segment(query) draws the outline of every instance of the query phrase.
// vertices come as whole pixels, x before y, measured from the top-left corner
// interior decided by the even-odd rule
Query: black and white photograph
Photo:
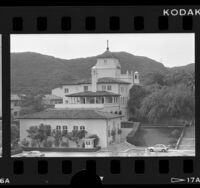
[[[12,34],[10,39],[11,57],[11,151],[12,157],[134,157],[181,156],[195,156],[195,35],[191,33],[167,34],[163,33],[149,34],[143,34]],[[1,123],[0,125],[0,148],[1,144]]]

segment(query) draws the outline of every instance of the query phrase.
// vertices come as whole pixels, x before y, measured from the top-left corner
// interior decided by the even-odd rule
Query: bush
[[[21,145],[25,147],[28,147],[30,143],[27,139],[23,139],[21,142]]]
[[[179,136],[180,132],[180,130],[176,129],[171,132],[171,136],[175,137]]]
[[[46,148],[51,148],[53,144],[54,143],[50,140],[46,140],[43,142],[43,146]]]
[[[54,143],[55,147],[59,147],[60,143],[60,141],[56,139],[55,138]]]
[[[32,140],[31,143],[31,147],[37,147],[37,142],[34,140]]]
[[[118,129],[118,134],[121,134],[122,132],[122,130],[120,129]]]
[[[65,141],[61,142],[61,146],[64,147],[69,147],[69,142],[68,141],[64,142]]]
[[[63,130],[62,132],[62,136],[65,137],[69,136],[68,135],[68,130]]]
[[[176,138],[172,138],[169,142],[170,147],[173,148],[175,147],[178,140]]]

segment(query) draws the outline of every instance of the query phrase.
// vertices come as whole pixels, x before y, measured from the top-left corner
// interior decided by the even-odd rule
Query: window
[[[61,130],[61,126],[56,126],[56,130]]]
[[[107,60],[105,58],[104,60],[104,64],[107,64]]]
[[[86,145],[90,145],[90,141],[86,141],[86,143],[85,141]]]
[[[68,100],[65,100],[65,104],[68,104]]]
[[[73,126],[73,130],[78,130],[78,126]]]
[[[135,79],[138,79],[137,76],[138,75],[135,75]]]
[[[63,130],[67,130],[69,128],[67,126],[63,126]]]
[[[121,87],[121,92],[124,92],[124,87]]]
[[[102,87],[102,91],[106,91],[106,85],[103,85]]]
[[[18,112],[14,112],[13,115],[16,116],[18,115]]]
[[[107,88],[107,90],[112,90],[112,86],[110,85],[108,85]]]
[[[84,86],[84,91],[88,91],[88,86]]]
[[[80,130],[85,130],[85,126],[80,126]]]
[[[65,88],[65,93],[69,93],[69,89],[67,88]]]

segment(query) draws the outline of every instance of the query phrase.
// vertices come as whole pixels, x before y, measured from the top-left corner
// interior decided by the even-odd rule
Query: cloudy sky
[[[88,57],[98,55],[104,52],[106,48],[106,41],[109,40],[109,45],[110,51],[116,52],[123,51],[130,53],[134,55],[145,56],[161,62],[167,67],[180,66],[185,65],[190,63],[194,63],[194,51],[195,47],[194,40],[194,34],[29,34],[23,35],[17,34],[19,35],[11,35],[11,52],[25,52],[29,51],[36,52],[53,56],[64,59],[71,59],[83,57]]]

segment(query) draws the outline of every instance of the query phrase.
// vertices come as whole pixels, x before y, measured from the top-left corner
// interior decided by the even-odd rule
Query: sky
[[[190,63],[194,63],[195,51],[195,43],[194,45],[195,38],[194,34],[190,33],[183,33],[179,34],[19,34],[11,35],[11,52],[37,52],[43,54],[50,55],[58,58],[67,59],[72,59],[77,58],[94,56],[98,55],[102,53],[106,50],[106,41],[109,40],[109,48],[111,52],[115,52],[124,51],[133,54],[133,55],[144,56],[151,58],[157,61],[161,62],[167,67],[181,66],[186,65]]]

